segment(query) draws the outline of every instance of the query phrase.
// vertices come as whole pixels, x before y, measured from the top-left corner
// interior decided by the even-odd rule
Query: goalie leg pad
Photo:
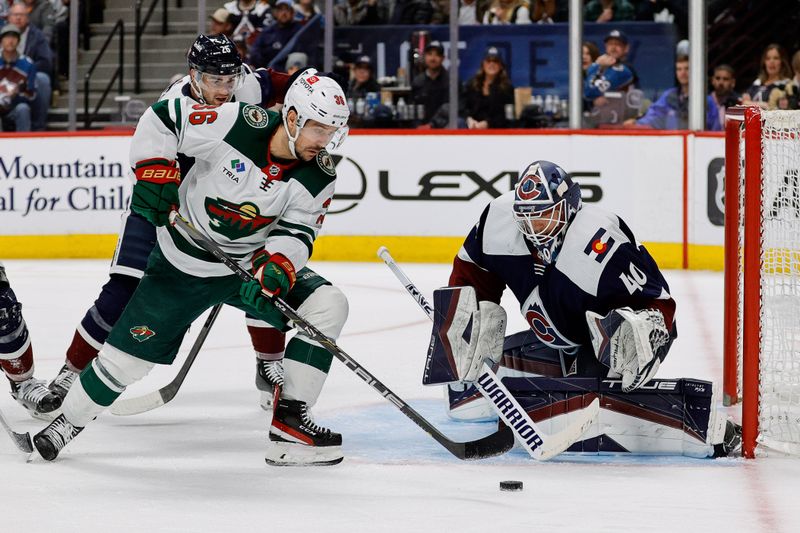
[[[692,379],[655,379],[631,393],[622,392],[621,380],[601,380],[593,378],[505,378],[504,383],[535,422],[547,433],[556,432],[570,422],[570,413],[587,405],[594,397],[599,396],[601,409],[597,422],[587,430],[582,441],[573,445],[568,451],[597,454],[628,453],[647,455],[681,455],[693,457],[709,457],[714,455],[714,445],[723,441],[726,420],[716,409],[717,400],[710,382]]]

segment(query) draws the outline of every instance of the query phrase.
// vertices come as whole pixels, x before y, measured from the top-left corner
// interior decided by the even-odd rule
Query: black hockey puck
[[[500,481],[499,487],[501,491],[519,491],[523,490],[523,481],[508,480],[510,481]]]

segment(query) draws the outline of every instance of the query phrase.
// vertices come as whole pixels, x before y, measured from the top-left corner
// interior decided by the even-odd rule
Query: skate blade
[[[342,463],[343,457],[340,446],[328,447],[314,447],[305,445],[289,443],[278,443],[270,441],[268,445],[265,457],[265,462],[272,466],[327,466]]]

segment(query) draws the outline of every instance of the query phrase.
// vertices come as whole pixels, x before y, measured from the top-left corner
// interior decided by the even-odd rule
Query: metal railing
[[[141,15],[143,2],[142,0],[136,0],[134,8],[135,14],[134,54],[134,79],[135,77],[134,93],[141,93],[141,37],[149,22],[159,0],[152,0],[143,20]],[[164,36],[168,35],[168,15],[167,0],[161,0],[162,7],[161,35]]]
[[[84,76],[84,127],[89,130],[94,117],[96,117],[115,81],[118,81],[118,92],[121,96],[123,92],[124,47],[125,28],[123,20],[119,19],[114,26],[104,42],[92,64]],[[89,107],[90,80],[94,71],[111,42],[117,32],[119,32],[119,62],[117,68],[105,88],[93,111],[90,114]]]

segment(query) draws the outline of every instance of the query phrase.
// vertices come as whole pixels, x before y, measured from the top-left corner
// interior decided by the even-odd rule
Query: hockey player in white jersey
[[[4,265],[0,262],[0,364],[10,384],[12,397],[35,417],[50,420],[61,404],[61,398],[48,389],[45,382],[34,378],[34,361],[33,350],[28,329],[22,314],[22,307],[10,285]]]
[[[65,363],[49,387],[53,393],[63,399],[81,371],[94,359],[136,288],[144,272],[149,255],[155,244],[156,232],[154,226],[139,214],[126,210],[107,281],[95,302],[82,319],[67,350]],[[242,63],[234,43],[225,35],[199,35],[191,46],[187,55],[189,74],[168,87],[158,100],[187,97],[199,103],[217,105],[230,101],[243,102],[260,106],[265,109],[283,101],[290,79],[290,75],[269,69],[254,71]],[[256,355],[257,363],[256,385],[261,391],[261,405],[266,409],[271,407],[274,387],[282,384],[282,361],[285,343],[285,334],[248,314],[246,318],[247,326]],[[179,166],[191,165],[191,159],[179,154]]]
[[[676,335],[675,304],[658,266],[621,218],[597,208],[582,206],[579,187],[560,166],[540,160],[525,168],[515,188],[490,202],[456,256],[448,287],[434,293],[435,321],[424,382],[430,384],[460,381],[449,388],[450,413],[456,419],[473,419],[487,416],[483,399],[471,385],[486,357],[495,364],[506,385],[536,422],[556,424],[600,395],[602,410],[598,421],[570,451],[661,453],[703,457],[729,454],[740,442],[739,428],[719,413],[712,383],[693,379],[667,380],[654,378]],[[499,303],[506,286],[513,292],[531,329],[504,339],[505,313]]]
[[[282,116],[247,103],[226,103],[219,107],[200,104],[186,98],[161,101],[149,108],[140,121],[132,140],[131,159],[137,178],[132,197],[132,208],[158,227],[156,244],[141,282],[98,355],[80,375],[63,402],[61,415],[33,438],[41,457],[53,461],[62,448],[131,384],[146,375],[157,364],[171,364],[189,324],[205,310],[221,302],[239,307],[285,332],[288,323],[265,296],[279,295],[327,337],[337,338],[349,312],[343,293],[305,267],[334,192],[335,168],[325,146],[342,140],[349,114],[343,91],[336,82],[307,68],[287,91]],[[266,457],[268,464],[335,464],[342,460],[341,435],[314,423],[310,410],[320,394],[333,356],[299,331],[286,346],[284,387],[274,409]],[[215,258],[201,249],[179,230],[167,224],[170,211],[178,205],[182,215],[230,255],[252,270],[257,280],[244,284]],[[194,164],[181,176],[176,160],[179,154],[194,158]]]

